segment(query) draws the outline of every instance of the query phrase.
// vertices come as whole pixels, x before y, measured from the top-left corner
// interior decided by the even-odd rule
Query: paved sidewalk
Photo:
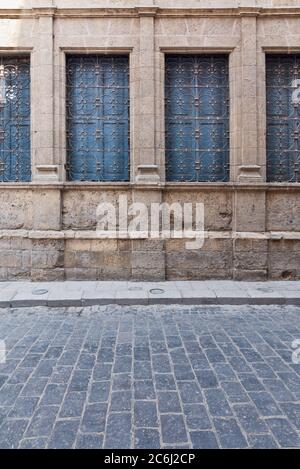
[[[64,282],[42,282],[38,283],[22,282],[0,282],[0,307],[52,306],[80,306],[113,304],[126,305],[181,304],[204,304],[226,304],[230,305],[239,304],[259,305],[268,304],[281,304],[300,305],[300,281],[241,282],[233,281],[177,281],[155,282],[99,281],[66,281]]]
[[[300,338],[300,307],[290,306],[124,306],[113,305],[70,308],[28,308],[0,310],[0,339],[4,341],[7,349],[6,363],[0,365],[0,448],[241,448],[300,448],[300,364],[294,364],[292,359],[293,341]]]

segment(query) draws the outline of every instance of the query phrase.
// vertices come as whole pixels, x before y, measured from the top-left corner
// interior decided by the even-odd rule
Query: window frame
[[[130,177],[130,104],[129,59],[129,55],[103,54],[68,54],[66,57],[67,67],[73,63],[73,73],[77,73],[79,67],[85,67],[88,63],[91,67],[91,80],[89,88],[93,94],[92,101],[88,100],[87,105],[92,106],[90,110],[92,113],[88,117],[83,114],[72,116],[70,113],[70,106],[76,103],[78,98],[80,99],[80,88],[77,83],[70,82],[71,76],[68,69],[66,70],[67,76],[66,83],[67,87],[66,92],[66,103],[67,111],[66,115],[67,141],[67,162],[66,166],[67,172],[67,179],[71,182],[128,182]],[[74,140],[70,139],[70,130],[74,130],[74,126],[78,120],[82,122],[83,129],[87,131],[87,139],[94,124],[95,128],[100,131],[102,147],[101,155],[97,156],[98,146],[92,137],[91,142],[85,142],[88,146],[92,145],[87,154],[80,154],[81,152],[78,147],[79,155],[76,150],[72,150],[72,144],[78,145],[78,141],[74,135]],[[101,91],[105,90],[109,93],[117,90],[120,85],[124,92],[120,92],[123,100],[126,95],[126,101],[119,102],[121,114],[113,112],[112,108],[104,114],[105,108],[105,100],[101,106],[101,115],[97,114],[99,110],[96,105],[92,104],[94,99],[98,100],[101,95]],[[117,66],[121,65],[121,77],[122,83],[115,83],[116,88],[111,88],[106,81],[99,83],[99,88],[94,88],[94,72],[96,82],[96,68],[100,67],[106,77],[105,66],[114,66],[115,62]],[[120,167],[117,171],[117,175],[115,180],[111,164],[115,165],[119,158],[116,153],[117,149],[110,148],[111,139],[109,135],[105,138],[105,128],[111,128],[110,132],[115,132],[115,129],[119,129],[121,133],[118,138],[118,142],[121,146],[121,140],[124,155]],[[86,160],[87,155],[93,154],[94,162],[86,174],[76,171],[71,170],[73,163],[75,168],[79,162],[81,166]],[[106,153],[105,147],[109,153],[113,151],[112,162]],[[82,80],[84,81],[89,76],[83,73]],[[100,174],[97,174],[97,166],[99,166]],[[85,87],[83,85],[82,91],[84,96]],[[115,56],[117,62],[112,61]],[[126,129],[126,134],[121,128]],[[109,75],[109,82],[112,77]]]
[[[172,53],[172,54],[165,53],[164,58],[165,65],[164,70],[164,107],[165,129],[165,175],[167,183],[195,183],[197,184],[202,183],[206,184],[215,183],[227,183],[230,179],[230,101],[229,70],[229,55],[220,52],[217,54],[214,52],[197,53],[186,51],[185,54]],[[208,174],[207,181],[204,176],[202,180],[184,180],[168,179],[167,164],[168,164],[167,159],[168,158],[166,144],[168,140],[167,137],[167,131],[166,126],[170,117],[172,121],[172,115],[167,116],[167,79],[166,81],[167,73],[167,59],[174,57],[181,59],[185,56],[191,60],[193,60],[198,57],[201,58],[215,58],[219,56],[223,59],[226,59],[226,72],[227,76],[226,97],[226,102],[223,107],[226,109],[226,115],[222,121],[226,126],[226,132],[227,136],[223,139],[225,143],[227,139],[226,147],[223,154],[227,153],[227,159],[224,179],[215,180],[210,180],[212,174]],[[210,117],[206,118],[205,117],[201,120],[202,124],[209,123]],[[192,150],[192,161],[196,164],[195,158],[196,154]],[[219,118],[219,115],[214,119],[216,125]],[[191,118],[193,122],[193,128],[197,120]],[[191,90],[195,89],[191,86]],[[212,148],[207,151],[212,151]],[[201,153],[206,151],[201,151]]]
[[[281,184],[294,186],[300,183],[300,175],[298,181],[286,180],[270,180],[268,172],[268,155],[269,151],[268,146],[268,127],[269,123],[268,118],[268,107],[267,96],[268,92],[267,71],[267,62],[268,58],[277,57],[284,57],[298,56],[300,61],[300,48],[289,48],[288,50],[284,48],[263,48],[264,56],[264,68],[265,66],[264,74],[265,78],[264,87],[265,98],[264,117],[265,139],[265,153],[266,175],[266,183],[269,185],[274,185]],[[300,117],[299,119],[299,128],[300,126]],[[300,164],[299,167],[300,170]]]
[[[236,70],[236,64],[239,54],[239,49],[235,46],[216,47],[212,46],[199,47],[195,46],[184,47],[180,46],[169,46],[163,45],[158,47],[157,52],[159,57],[158,62],[159,73],[157,81],[156,91],[160,101],[158,109],[157,121],[159,140],[157,152],[159,152],[158,160],[160,167],[161,180],[166,187],[182,189],[190,187],[201,187],[205,188],[220,187],[228,187],[234,183],[236,177],[234,163],[237,158],[236,153],[239,149],[239,145],[238,141],[240,138],[236,133],[232,134],[232,129],[236,127],[235,121],[236,117],[234,111],[237,106],[235,92],[237,75]],[[166,180],[165,149],[165,124],[166,120],[165,109],[165,55],[215,55],[219,54],[228,56],[229,86],[229,122],[228,126],[229,132],[229,177],[227,182],[174,182]]]
[[[35,106],[34,82],[36,78],[34,72],[34,60],[33,47],[0,47],[0,57],[19,58],[23,57],[28,58],[29,64],[29,79],[30,81],[29,86],[30,100],[29,105],[30,109],[29,124],[29,143],[30,147],[29,151],[30,161],[30,180],[26,181],[22,180],[0,181],[0,187],[12,187],[16,185],[18,187],[31,185],[33,180],[34,152],[34,142],[33,138],[34,134],[34,129],[35,117],[37,110]]]
[[[134,146],[134,117],[135,95],[133,91],[133,76],[132,69],[134,66],[134,47],[113,47],[109,48],[97,47],[81,48],[83,47],[59,47],[59,52],[56,57],[55,64],[57,71],[55,75],[55,80],[57,80],[57,86],[55,94],[55,107],[58,111],[56,115],[58,114],[55,125],[56,142],[55,153],[56,160],[59,162],[60,170],[60,179],[65,187],[98,187],[102,186],[107,187],[127,187],[133,182]],[[67,55],[116,55],[118,56],[123,55],[128,57],[129,69],[129,137],[130,141],[129,156],[129,181],[84,181],[68,180],[66,171],[67,157]]]

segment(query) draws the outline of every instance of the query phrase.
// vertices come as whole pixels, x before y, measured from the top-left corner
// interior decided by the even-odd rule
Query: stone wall
[[[32,90],[31,95],[32,168],[33,178],[31,183],[0,183],[0,280],[107,279],[183,279],[228,278],[257,280],[300,278],[300,184],[266,183],[265,101],[265,52],[300,52],[300,6],[297,1],[272,0],[204,0],[126,0],[2,0],[0,11],[0,53],[26,53],[31,55]],[[169,52],[221,52],[229,54],[230,86],[230,183],[169,183],[165,182],[164,153],[164,54]],[[65,128],[65,55],[69,53],[129,53],[130,59],[131,179],[129,183],[72,183],[66,181],[65,168],[66,155]],[[203,202],[205,207],[205,243],[200,251],[188,251],[185,246],[186,240],[112,239],[96,239],[96,208],[101,201],[116,201],[120,194],[127,195],[129,201],[160,202]]]

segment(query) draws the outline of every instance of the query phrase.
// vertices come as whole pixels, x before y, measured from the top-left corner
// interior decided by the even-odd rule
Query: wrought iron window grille
[[[129,61],[127,56],[117,56],[95,55],[83,56],[77,55],[67,57],[67,161],[66,168],[68,180],[79,181],[129,181],[130,142],[129,127]]]
[[[300,93],[300,54],[281,55],[268,55],[266,58],[266,83],[267,105],[267,182],[300,182],[300,101],[299,97]]]
[[[31,178],[30,143],[30,61],[29,57],[4,56],[0,58],[0,182],[29,182]]]
[[[229,91],[228,68],[228,57],[223,55],[166,55],[166,62],[165,103],[166,125],[166,176],[168,181],[197,182],[207,182],[228,181],[229,175]]]

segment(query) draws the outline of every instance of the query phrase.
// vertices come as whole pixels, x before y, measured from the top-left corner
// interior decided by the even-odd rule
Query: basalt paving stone
[[[154,401],[136,401],[134,407],[134,423],[136,427],[140,427],[145,428],[150,427],[150,428],[158,426],[157,407],[157,403]]]
[[[134,447],[137,449],[159,449],[160,447],[160,436],[158,430],[153,429],[141,428],[135,430],[134,441]]]
[[[51,309],[46,307],[9,309],[1,310],[0,339],[4,339],[7,347],[7,362],[0,365],[0,448],[197,448],[300,448],[300,366],[292,361],[293,341],[300,338],[300,307],[292,306],[139,306],[95,306],[77,309],[67,307]]]
[[[181,406],[178,393],[173,391],[167,392],[162,391],[164,392],[158,392],[158,409],[160,413],[180,413],[181,411]]]
[[[28,419],[8,419],[2,423],[0,427],[0,449],[15,449],[19,446],[20,442],[28,424]]]
[[[250,448],[257,449],[277,449],[278,447],[272,435],[268,434],[260,434],[256,435],[251,435],[249,436],[249,440]]]
[[[194,431],[190,433],[190,435],[191,439],[193,448],[198,449],[214,449],[219,448],[216,438],[216,435],[211,431]]]
[[[248,444],[236,420],[234,419],[227,419],[217,418],[219,419],[214,419],[214,423],[222,448],[230,449],[241,448],[247,448]]]
[[[134,371],[134,377],[136,380],[151,379],[152,379],[153,370],[152,369],[151,362],[135,362],[134,365],[133,369]]]
[[[86,400],[86,393],[82,392],[71,392],[67,393],[62,404],[62,406],[59,414],[60,418],[69,418],[80,417],[82,413]]]
[[[132,437],[131,433],[132,429],[132,416],[128,411],[123,413],[112,413],[108,415],[104,444],[104,448],[122,449],[126,449],[131,447],[132,443]]]
[[[186,417],[187,427],[192,430],[202,430],[211,429],[212,425],[208,415],[208,412],[205,406],[201,404],[185,404],[184,407],[184,413]]]
[[[26,438],[20,441],[19,448],[22,449],[45,449],[47,444],[47,438]]]
[[[78,434],[77,439],[75,447],[77,449],[101,449],[103,445],[103,435],[93,434]]]
[[[75,442],[79,426],[79,419],[74,420],[61,420],[57,422],[54,427],[53,432],[47,447],[53,449],[67,449],[72,448]]]
[[[183,415],[179,414],[180,415],[169,414],[161,415],[161,423],[162,439],[165,444],[178,444],[183,443],[188,441],[188,439],[185,425]]]

